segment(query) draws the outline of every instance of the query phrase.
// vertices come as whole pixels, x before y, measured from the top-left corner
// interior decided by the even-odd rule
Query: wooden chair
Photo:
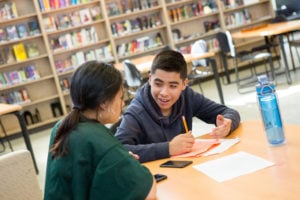
[[[32,161],[31,160],[31,153],[27,150],[20,150],[12,152],[7,154],[0,156],[0,199],[5,200],[42,200],[42,194]]]
[[[39,172],[38,169],[35,159],[35,158],[31,143],[27,129],[23,114],[21,112],[22,108],[23,107],[17,104],[4,104],[0,103],[0,117],[6,115],[10,114],[14,114],[17,118],[19,122],[21,129],[22,134],[27,148],[31,154],[33,162],[36,172],[37,173]],[[10,146],[11,150],[13,150],[8,138],[4,125],[3,125],[1,121],[1,127],[3,130],[5,136]]]

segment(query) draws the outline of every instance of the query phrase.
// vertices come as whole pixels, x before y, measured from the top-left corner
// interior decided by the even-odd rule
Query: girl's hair
[[[53,145],[50,151],[52,154],[52,158],[58,157],[62,156],[68,152],[68,148],[67,142],[69,135],[78,123],[81,112],[87,110],[96,110],[97,116],[98,116],[100,105],[105,102],[113,100],[122,86],[123,80],[121,72],[109,64],[101,62],[95,61],[89,61],[78,67],[78,69],[74,73],[71,79],[70,94],[73,105],[72,111],[66,116],[58,128],[56,135],[54,139]]]
[[[180,74],[180,78],[184,80],[185,79],[187,78],[187,64],[182,54],[181,53],[174,50],[166,50],[162,51],[156,55],[152,63],[151,70],[151,74],[154,74],[157,69],[160,69],[169,72],[176,72]]]

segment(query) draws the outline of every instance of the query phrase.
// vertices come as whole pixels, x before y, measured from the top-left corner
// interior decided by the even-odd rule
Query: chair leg
[[[6,146],[5,148],[4,142],[2,138],[0,138],[0,142],[2,147],[2,151],[1,149],[0,153],[5,152]]]
[[[201,94],[205,95],[204,94],[204,93],[203,89],[201,85],[201,82],[199,82],[198,84],[199,86],[199,90],[200,88]],[[200,79],[200,81],[201,81],[201,80]]]
[[[7,134],[3,124],[1,120],[0,121],[0,125],[3,132],[6,140],[9,145],[9,146],[12,152],[13,150],[13,148]],[[5,146],[3,142],[2,146],[3,145],[5,151]]]

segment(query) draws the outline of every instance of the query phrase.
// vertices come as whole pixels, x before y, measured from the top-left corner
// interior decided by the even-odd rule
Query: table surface
[[[300,29],[300,20],[295,20],[291,21],[281,22],[275,23],[271,23],[258,26],[256,28],[254,27],[251,28],[238,31],[239,32],[232,33],[232,38],[239,39],[255,37],[260,36],[266,36],[277,35],[294,31]]]
[[[2,115],[10,113],[17,111],[20,111],[22,108],[23,107],[17,104],[4,104],[0,103],[0,115]]]
[[[152,62],[155,56],[153,55],[147,55],[137,58],[131,59],[130,61],[135,64],[138,70],[142,73],[148,73],[150,70]],[[195,60],[198,60],[206,58],[211,58],[215,56],[215,53],[213,52],[206,52],[208,53],[198,54],[183,54],[184,57],[187,63],[188,64]],[[123,71],[123,67],[122,63],[118,63],[114,65],[116,66],[115,67],[121,71]]]
[[[176,160],[193,160],[193,164],[183,169],[167,168],[160,168],[159,165],[169,159],[165,159],[144,163],[150,169],[153,174],[159,173],[167,175],[167,179],[157,184],[157,194],[159,200],[190,200],[209,199],[226,200],[231,199],[235,200],[260,199],[290,199],[299,199],[300,191],[300,125],[284,125],[285,132],[287,140],[286,144],[276,147],[270,147],[267,142],[262,122],[258,121],[248,121],[242,122],[238,129],[231,134],[229,138],[239,137],[242,140],[223,153],[206,157],[190,158],[173,158]],[[260,157],[275,163],[273,166],[262,169],[255,172],[237,177],[220,183],[193,168],[192,166],[232,154],[239,151],[243,151]],[[207,135],[201,138],[207,138]]]

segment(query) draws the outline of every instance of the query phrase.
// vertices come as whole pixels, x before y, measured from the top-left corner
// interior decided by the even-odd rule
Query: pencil
[[[184,116],[182,116],[182,119],[183,125],[185,129],[186,133],[188,133],[188,129],[186,120]]]

